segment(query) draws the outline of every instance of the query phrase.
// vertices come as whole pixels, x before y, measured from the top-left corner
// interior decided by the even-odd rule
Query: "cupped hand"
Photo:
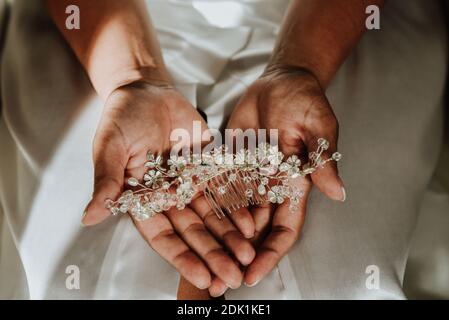
[[[174,89],[166,85],[154,85],[143,81],[139,81],[115,90],[108,98],[95,136],[93,149],[95,178],[93,196],[86,209],[82,222],[86,226],[98,224],[111,214],[104,206],[106,199],[116,199],[123,190],[127,177],[141,178],[144,173],[144,164],[149,150],[156,154],[167,154],[175,142],[169,141],[172,130],[181,128],[187,130],[192,138],[193,121],[200,121],[204,131],[208,126],[194,108]],[[198,194],[189,207],[182,210],[173,209],[153,217],[145,221],[134,221],[137,228],[153,249],[177,269],[183,277],[200,289],[209,288],[212,295],[219,295],[228,287],[237,288],[241,283],[243,275],[235,259],[242,264],[248,265],[256,254],[251,244],[230,221],[219,224],[212,216],[203,196]],[[224,250],[225,245],[234,257]]]
[[[307,153],[316,150],[318,138],[324,138],[330,142],[329,149],[323,153],[323,158],[330,158],[333,152],[337,150],[338,128],[338,122],[326,97],[323,90],[314,75],[306,70],[293,67],[284,67],[277,66],[268,69],[248,90],[238,103],[231,116],[228,125],[229,129],[278,129],[279,149],[287,156],[294,154],[298,155],[303,159],[307,159]],[[269,273],[294,244],[298,237],[305,217],[307,197],[313,183],[316,187],[330,198],[335,200],[344,201],[346,196],[342,181],[339,176],[335,162],[329,162],[324,167],[314,172],[310,178],[303,178],[298,182],[305,193],[298,207],[298,212],[293,213],[289,211],[288,201],[277,205],[268,204],[257,207],[251,208],[255,223],[255,236],[253,240],[256,246],[257,256],[245,271],[244,282],[249,286],[253,286]]]

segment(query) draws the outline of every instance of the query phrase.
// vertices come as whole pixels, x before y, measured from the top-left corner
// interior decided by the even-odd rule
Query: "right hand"
[[[122,193],[126,177],[142,177],[144,173],[143,165],[149,150],[156,154],[166,154],[172,146],[170,139],[171,129],[184,128],[192,135],[193,121],[200,121],[204,130],[208,126],[194,108],[173,88],[166,86],[157,86],[141,81],[117,89],[108,97],[94,141],[94,151],[95,179],[93,196],[86,208],[82,223],[87,226],[100,223],[111,214],[104,205],[106,199],[115,199]],[[230,220],[226,219],[219,221],[212,213],[203,196],[198,195],[188,208],[180,211],[175,208],[144,221],[134,221],[137,228],[153,249],[177,269],[181,275],[199,289],[208,289],[213,296],[221,295],[227,287],[236,288],[240,286],[243,275],[238,265],[224,249],[220,242],[224,243],[240,264],[248,265],[255,256],[255,251],[250,243]],[[244,218],[238,227],[254,234],[254,226],[245,227]],[[243,216],[251,219],[249,212],[244,212]]]

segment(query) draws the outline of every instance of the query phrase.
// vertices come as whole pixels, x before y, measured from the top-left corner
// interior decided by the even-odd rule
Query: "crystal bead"
[[[279,166],[279,170],[282,172],[285,172],[289,170],[290,169],[290,165],[288,163],[284,162]]]
[[[335,152],[334,154],[333,152],[332,159],[335,161],[339,161],[343,158],[342,157],[341,153],[337,152]]]
[[[270,180],[266,177],[264,177],[261,179],[261,183],[264,185],[268,185],[269,181]]]
[[[113,214],[114,216],[119,214],[120,212],[120,211],[117,207],[114,207],[112,208],[111,209],[112,216]]]
[[[132,186],[133,187],[137,186],[139,183],[137,179],[133,177],[132,177],[128,179],[128,185]]]
[[[170,183],[166,181],[162,183],[162,188],[166,190],[170,188]]]
[[[218,189],[218,192],[222,195],[226,193],[226,188],[224,186],[220,186]]]
[[[175,177],[177,175],[176,171],[172,170],[169,170],[167,173],[169,177]]]
[[[262,184],[258,186],[258,192],[260,195],[264,195],[266,194],[266,190],[264,185]]]
[[[325,150],[327,150],[329,147],[329,143],[326,139],[322,138],[319,138],[318,141],[318,145],[324,149]]]
[[[121,213],[126,213],[128,210],[128,206],[124,204],[122,205],[121,205],[119,209]]]
[[[114,203],[114,201],[110,199],[106,199],[105,202],[105,206],[107,209],[111,209]]]
[[[126,200],[124,196],[122,196],[116,201],[121,204],[122,204],[126,202]]]
[[[277,198],[275,193],[274,192],[270,190],[269,192],[268,190],[267,197],[268,195],[268,199],[271,203],[275,203],[277,202]]]
[[[299,177],[300,173],[300,171],[298,167],[292,167],[288,172],[289,176],[294,179]]]

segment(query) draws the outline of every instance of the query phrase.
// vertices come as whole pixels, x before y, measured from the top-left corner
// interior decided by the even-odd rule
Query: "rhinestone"
[[[119,209],[121,213],[126,213],[128,210],[128,206],[124,204],[122,205],[121,205]]]
[[[319,138],[318,141],[318,145],[324,149],[325,150],[327,150],[329,147],[329,142],[323,138]]]
[[[334,154],[333,152],[332,159],[335,161],[339,161],[343,158],[342,157],[341,153],[337,152],[335,152]]]
[[[110,199],[106,199],[105,202],[105,206],[107,209],[111,209],[114,203],[114,201]]]
[[[266,194],[266,190],[264,184],[263,186],[262,184],[258,186],[258,192],[260,195],[264,195]]]
[[[279,169],[281,172],[285,172],[289,170],[291,166],[289,166],[291,165],[285,162],[284,162],[280,165]]]
[[[133,177],[131,178],[129,178],[128,181],[128,185],[132,186],[133,187],[137,186],[139,183],[137,179]]]
[[[222,195],[226,193],[226,188],[227,187],[221,186],[218,188],[218,192]]]
[[[162,183],[162,188],[166,190],[170,188],[170,183],[166,181]]]
[[[167,173],[169,177],[175,177],[177,175],[176,171],[172,170],[169,170]]]
[[[112,216],[113,214],[114,216],[119,214],[120,212],[120,211],[117,207],[114,207],[112,208],[111,209]]]

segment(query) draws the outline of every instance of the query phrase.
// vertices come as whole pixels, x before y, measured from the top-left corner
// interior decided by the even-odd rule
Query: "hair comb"
[[[307,176],[325,165],[328,161],[339,161],[342,157],[340,153],[336,152],[328,159],[323,159],[323,152],[329,148],[329,142],[320,137],[316,151],[310,152],[307,163],[302,164],[298,156],[293,155],[284,160],[284,154],[278,150],[277,146],[264,143],[260,145],[252,151],[243,149],[234,154],[228,152],[228,148],[224,145],[207,152],[185,156],[172,155],[164,165],[162,156],[148,152],[143,179],[132,177],[126,181],[130,188],[123,192],[117,200],[107,199],[105,205],[113,215],[129,213],[137,220],[143,221],[157,214],[175,207],[180,210],[184,209],[192,200],[196,192],[202,192],[213,211],[220,218],[225,216],[240,208],[269,202],[280,204],[288,199],[290,211],[295,213],[304,192],[294,185],[291,180]]]

